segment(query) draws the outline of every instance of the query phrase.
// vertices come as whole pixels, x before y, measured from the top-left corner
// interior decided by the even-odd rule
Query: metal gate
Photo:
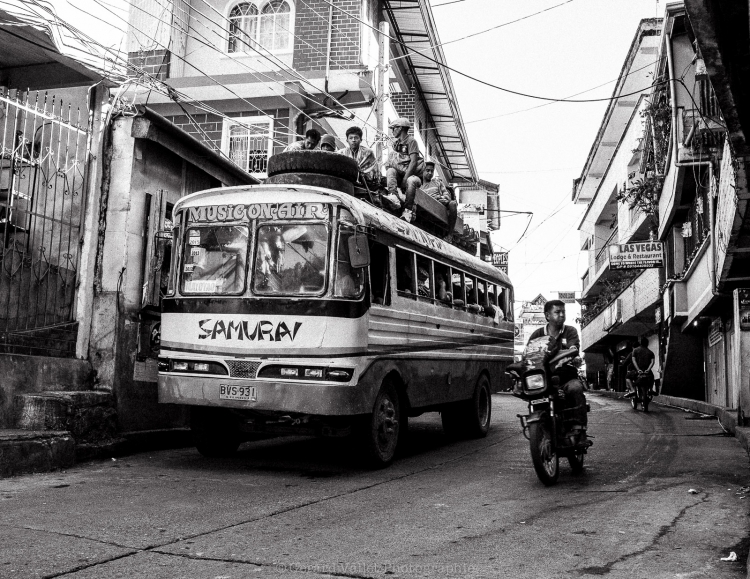
[[[88,140],[87,115],[47,93],[0,92],[0,134],[2,147],[0,157],[0,346],[3,350],[34,354],[70,355],[75,343],[75,299],[82,233],[81,229],[84,212]]]

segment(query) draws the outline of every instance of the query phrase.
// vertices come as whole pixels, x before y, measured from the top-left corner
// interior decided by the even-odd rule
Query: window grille
[[[272,120],[268,117],[242,117],[237,119],[225,120],[224,129],[223,150],[233,162],[248,172],[258,176],[265,176],[267,172],[268,157],[272,154]]]

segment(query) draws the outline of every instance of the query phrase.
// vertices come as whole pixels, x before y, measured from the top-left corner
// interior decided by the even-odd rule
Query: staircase
[[[118,437],[117,415],[112,392],[94,389],[93,372],[86,361],[35,356],[6,355],[0,356],[0,374],[5,370],[7,380],[0,384],[0,428],[0,478],[22,474],[44,472],[70,467],[77,461],[117,451],[124,441]],[[25,377],[27,382],[19,381],[19,377]]]

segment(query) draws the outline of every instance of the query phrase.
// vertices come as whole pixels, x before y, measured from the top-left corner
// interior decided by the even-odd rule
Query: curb
[[[726,432],[736,436],[750,456],[750,428],[742,427],[737,427],[737,410],[726,408],[700,401],[672,396],[664,395],[658,395],[653,398],[653,402],[665,406],[669,406],[691,411],[698,413],[717,417],[722,427]],[[601,390],[599,391],[589,391],[589,393],[611,398],[624,399],[624,392],[605,391]]]

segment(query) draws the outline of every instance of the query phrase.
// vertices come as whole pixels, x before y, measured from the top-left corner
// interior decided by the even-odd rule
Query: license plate
[[[229,400],[256,401],[256,387],[248,386],[241,386],[225,384],[220,384],[220,399]]]
[[[542,399],[533,400],[531,401],[531,405],[537,405],[546,403],[550,402],[548,398],[540,398]]]

